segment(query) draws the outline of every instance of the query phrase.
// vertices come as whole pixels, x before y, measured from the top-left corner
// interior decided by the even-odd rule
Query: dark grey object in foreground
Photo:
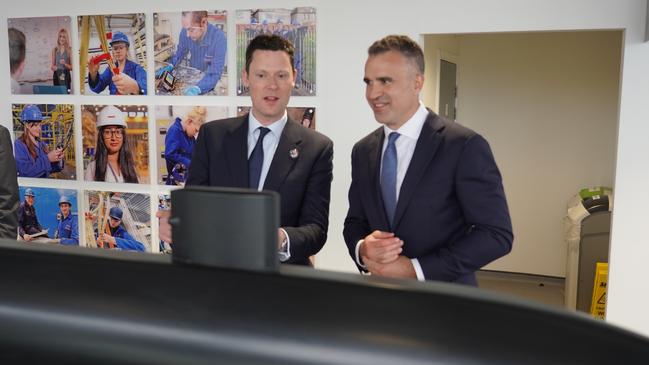
[[[507,302],[474,288],[444,284],[392,281],[354,275],[328,273],[300,267],[281,267],[279,275],[171,264],[167,257],[119,252],[22,245],[6,241],[0,248],[0,363],[97,364],[368,364],[646,364],[649,357],[649,341],[642,337],[585,317],[536,306]]]
[[[277,254],[277,233],[280,218],[279,195],[271,191],[258,192],[250,189],[240,189],[193,186],[171,192],[172,214],[170,221],[173,227],[173,260],[182,263],[206,265],[221,268],[229,268],[259,271],[277,271],[279,266]]]

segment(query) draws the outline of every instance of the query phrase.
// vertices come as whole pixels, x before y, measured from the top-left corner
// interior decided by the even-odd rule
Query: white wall
[[[490,143],[502,173],[514,228],[515,243],[511,254],[489,265],[489,269],[565,277],[566,246],[563,233],[563,217],[566,213],[566,203],[580,188],[599,185],[612,186],[614,174],[622,32],[618,31],[573,32],[502,33],[459,35],[453,38],[458,42],[458,110],[457,121],[483,134]],[[427,49],[426,53],[437,53],[437,49]],[[433,89],[434,82],[427,85],[427,89]]]
[[[617,160],[617,174],[615,184],[617,191],[616,209],[613,221],[612,252],[610,285],[609,320],[649,335],[649,321],[644,304],[649,298],[649,289],[643,263],[649,261],[649,248],[643,227],[646,223],[645,207],[649,205],[649,194],[644,193],[649,183],[647,160],[649,145],[645,140],[649,132],[649,111],[644,107],[649,99],[649,44],[643,43],[647,2],[634,0],[609,1],[603,0],[575,0],[568,2],[557,0],[507,0],[497,1],[463,0],[411,1],[400,7],[392,0],[357,2],[328,0],[294,1],[278,0],[271,3],[276,7],[315,6],[318,12],[318,95],[315,99],[293,98],[291,103],[295,106],[309,105],[318,108],[318,129],[335,140],[334,180],[332,194],[330,239],[318,260],[319,266],[339,270],[352,270],[352,265],[343,247],[341,235],[346,206],[346,195],[349,182],[349,156],[353,143],[377,127],[363,97],[363,67],[367,47],[375,40],[389,33],[402,33],[417,38],[422,34],[525,31],[533,30],[606,29],[626,29]],[[109,2],[31,0],[14,3],[1,15],[0,24],[6,24],[6,17],[73,15],[103,13],[146,12],[148,20],[154,11],[178,11],[184,5],[174,0],[140,1],[116,0]],[[69,102],[70,98],[35,96],[10,97],[7,77],[5,87],[0,88],[0,98],[5,108],[2,124],[10,128],[10,102]],[[236,8],[269,7],[268,1],[222,0],[217,6],[232,13]],[[125,97],[123,103],[156,105],[159,101],[155,96]],[[74,103],[110,103],[110,97],[75,96]],[[211,97],[208,102],[217,105],[239,105],[239,97]],[[215,7],[214,1],[196,0],[187,6],[193,9]],[[191,104],[197,102],[180,97],[166,97],[165,104]],[[6,47],[6,27],[0,30],[0,47]],[[8,70],[7,53],[0,59],[0,70]],[[234,64],[234,52],[229,52],[229,64]],[[231,82],[229,95],[234,95],[234,86]],[[233,35],[234,26],[231,20],[228,26]],[[229,37],[230,50],[234,45],[234,39]],[[152,32],[150,21],[147,29]]]

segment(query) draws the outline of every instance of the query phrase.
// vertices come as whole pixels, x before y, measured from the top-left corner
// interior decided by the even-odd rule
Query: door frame
[[[436,86],[435,84],[436,91],[434,103],[433,107],[436,112],[441,115],[439,106],[440,91],[441,65],[442,60],[452,63],[456,65],[456,89],[459,78],[459,63],[458,65],[459,56],[449,52],[441,49],[437,49],[436,56]],[[456,112],[456,116],[455,120],[459,119],[457,115],[458,103],[458,99],[456,93],[455,104]]]

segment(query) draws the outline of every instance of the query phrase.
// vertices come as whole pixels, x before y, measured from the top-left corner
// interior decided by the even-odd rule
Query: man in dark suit
[[[349,208],[344,227],[344,236],[350,254],[360,269],[380,276],[416,278],[420,280],[434,280],[476,285],[475,271],[510,251],[513,238],[511,223],[500,174],[487,141],[475,132],[456,123],[444,120],[420,104],[419,95],[424,83],[424,60],[422,51],[416,42],[405,36],[388,36],[374,43],[369,49],[365,69],[366,97],[377,121],[384,125],[357,143],[352,150],[352,181],[349,193]]]
[[[287,41],[276,35],[259,35],[251,41],[246,52],[246,64],[243,76],[244,85],[249,88],[252,101],[251,112],[245,116],[209,122],[202,126],[193,153],[191,166],[186,184],[273,190],[281,194],[281,227],[278,233],[278,250],[281,262],[310,265],[309,257],[316,254],[324,245],[327,235],[333,151],[333,142],[323,135],[304,127],[287,117],[286,109],[295,81],[296,74],[293,65],[294,47]],[[168,242],[171,238],[167,223],[161,219],[161,239]],[[165,220],[164,213],[159,213]]]
[[[11,139],[8,130],[0,125],[0,172],[0,210],[0,238],[16,239],[18,235],[18,215],[19,203],[16,164],[13,156]]]

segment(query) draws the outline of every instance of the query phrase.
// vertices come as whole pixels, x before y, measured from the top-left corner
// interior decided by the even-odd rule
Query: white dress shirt
[[[110,164],[107,163],[104,181],[113,183],[125,183],[124,178],[120,171],[114,171]],[[86,181],[95,181],[96,160],[92,160],[86,167],[85,178]]]
[[[407,121],[396,131],[384,126],[384,139],[381,156],[383,156],[388,143],[388,135],[393,132],[399,133],[400,137],[396,140],[395,145],[397,153],[397,174],[396,189],[397,205],[399,197],[400,190],[411,160],[413,156],[416,144],[429,112],[420,101],[420,106],[412,117]],[[421,266],[417,258],[411,260],[417,276],[418,280],[424,281],[425,279]],[[355,252],[357,262],[360,266],[365,267],[361,264],[359,254],[360,244],[364,241],[362,240],[357,243]],[[383,161],[381,161],[381,170],[383,166]]]
[[[265,181],[282,133],[287,121],[287,114],[285,110],[283,117],[267,126],[262,125],[254,116],[252,112],[249,113],[248,124],[248,131],[247,144],[248,148],[247,156],[250,157],[259,137],[260,133],[259,127],[265,127],[271,130],[264,137],[262,144],[264,156],[259,182],[257,189],[259,192],[263,189]],[[286,245],[281,248],[278,252],[281,262],[287,261],[290,257],[290,239],[286,231],[280,227],[286,237]]]

